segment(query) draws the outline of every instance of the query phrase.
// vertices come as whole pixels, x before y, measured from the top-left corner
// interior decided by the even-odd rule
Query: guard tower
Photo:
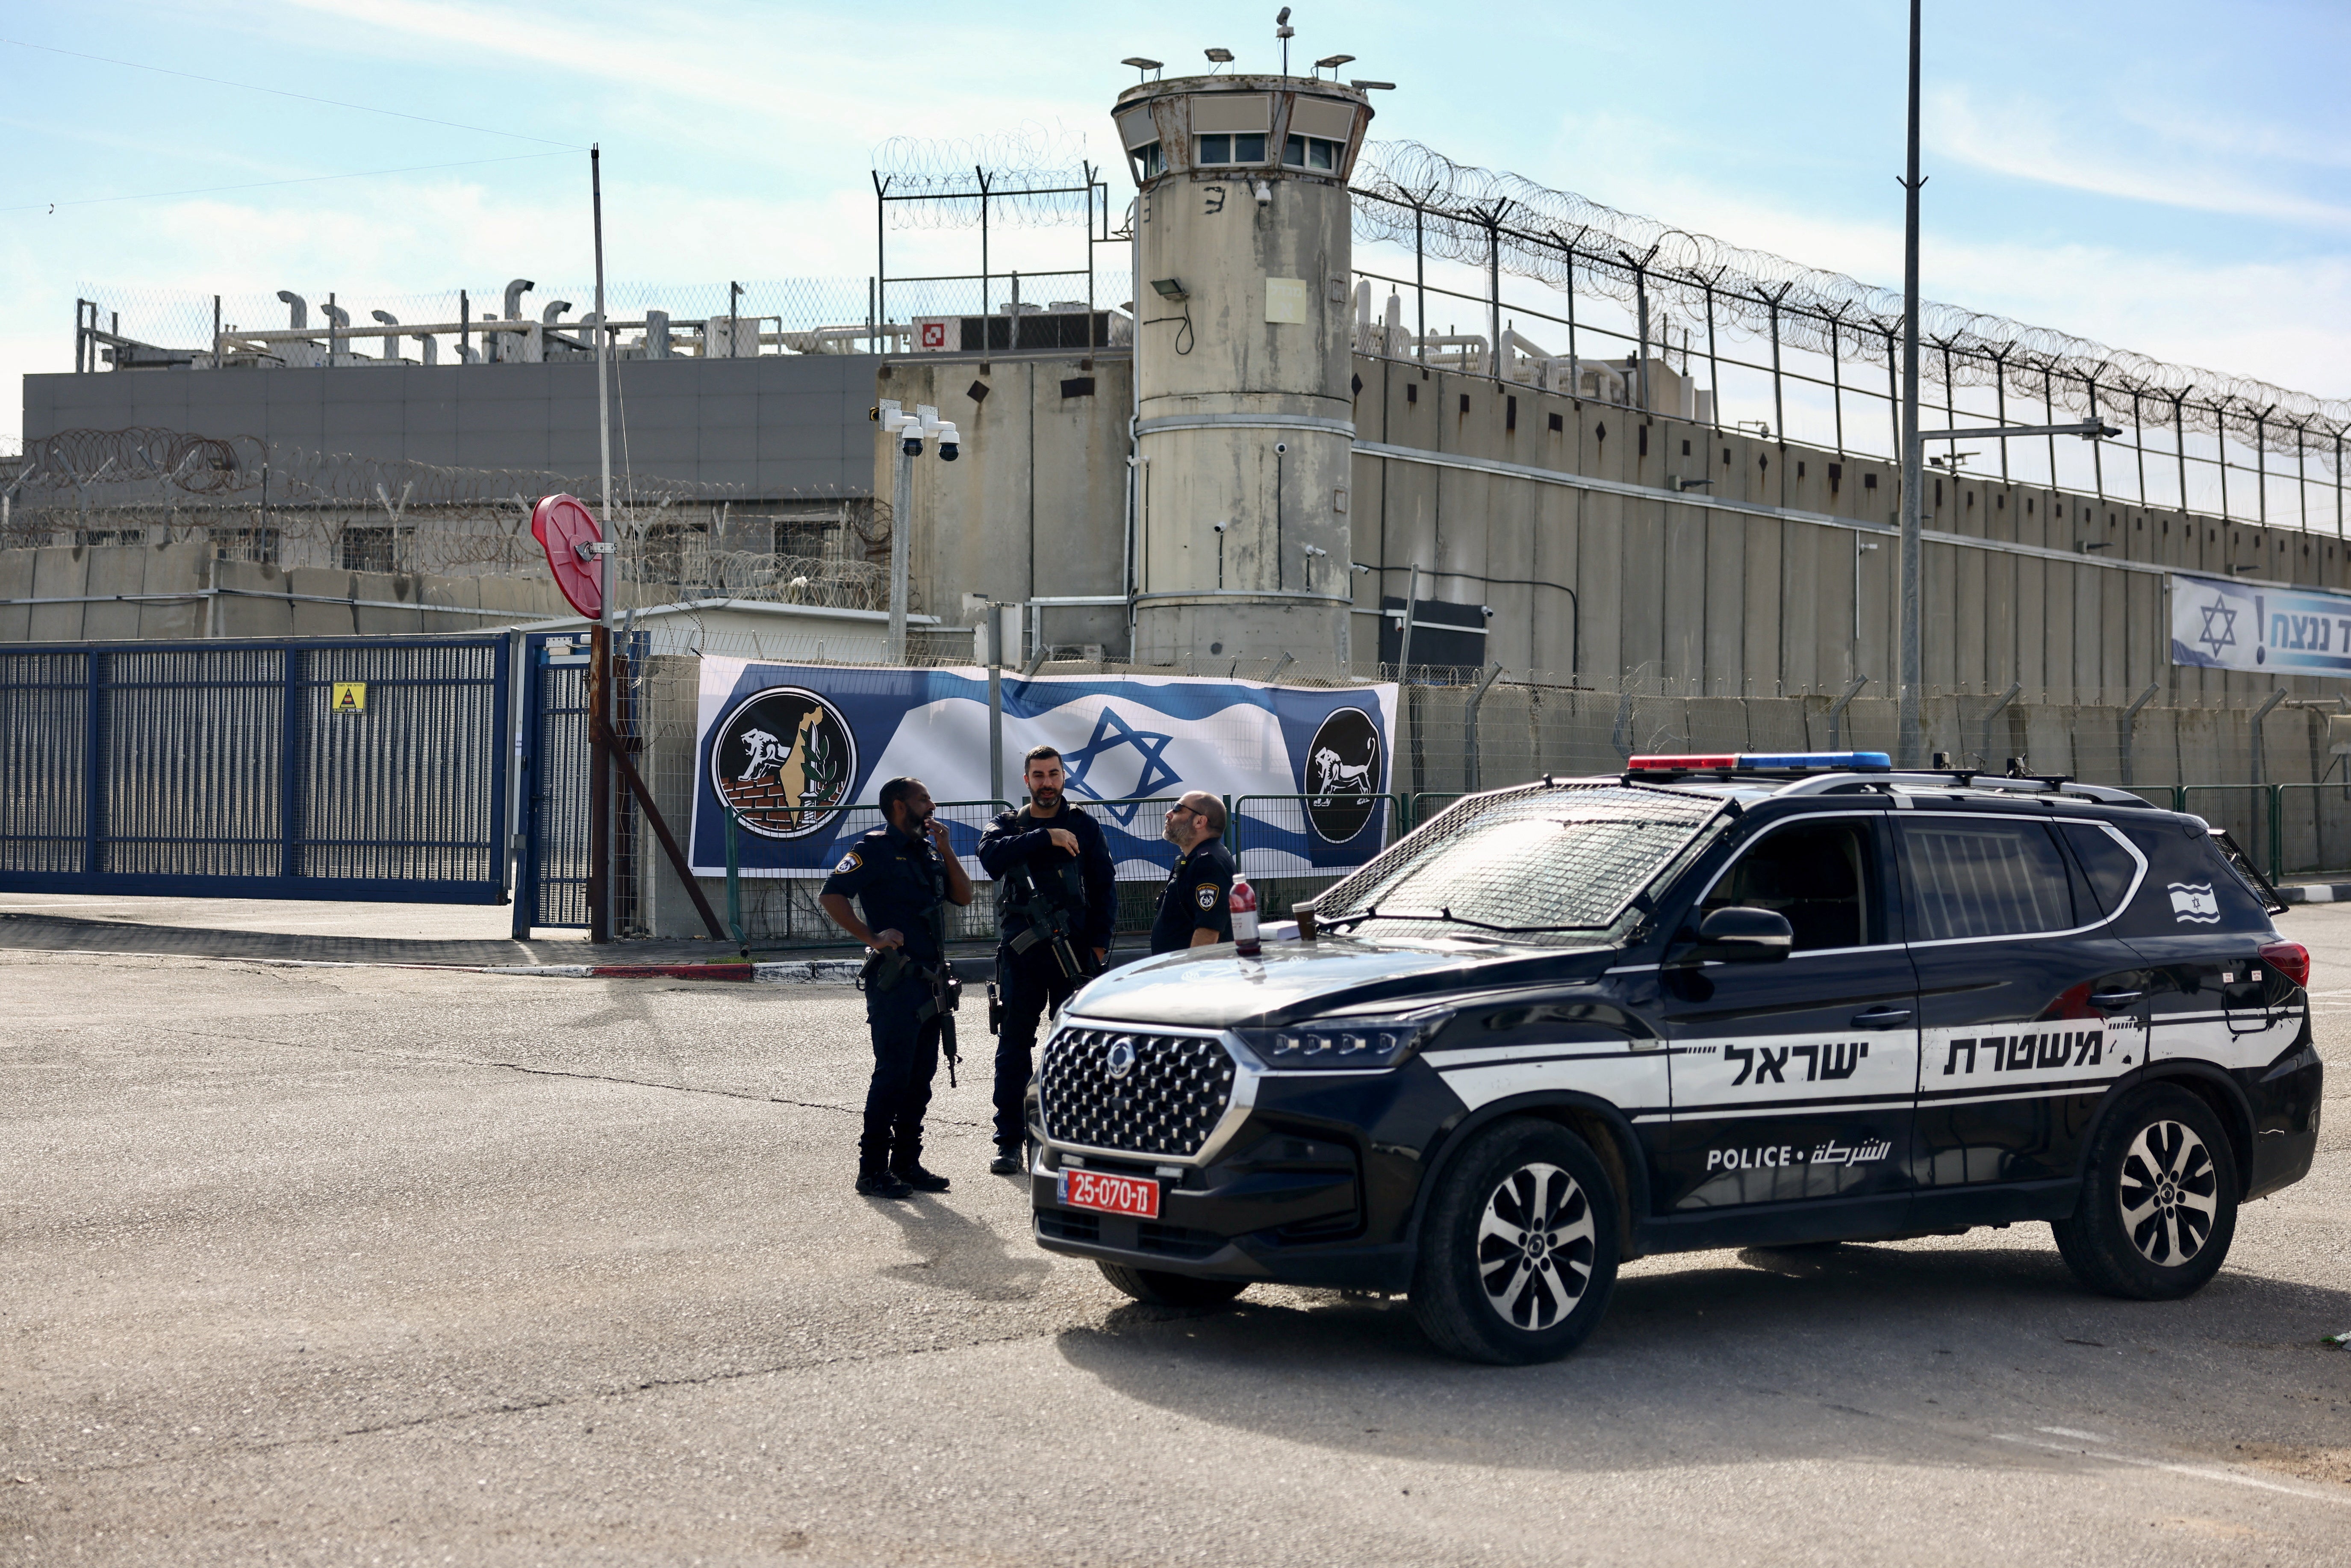
[[[1120,96],[1113,115],[1139,187],[1136,235],[1137,585],[1134,658],[1144,663],[1295,653],[1302,665],[1346,672],[1350,658],[1352,387],[1350,173],[1372,114],[1364,93],[1332,81],[1281,76],[1206,76],[1143,83]]]

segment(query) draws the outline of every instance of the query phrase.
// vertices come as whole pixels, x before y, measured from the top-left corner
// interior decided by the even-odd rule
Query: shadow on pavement
[[[2236,1403],[2260,1422],[2278,1399],[2319,1381],[2351,1387],[2310,1324],[2351,1320],[2351,1292],[2227,1271],[2188,1302],[2126,1302],[2086,1293],[2049,1247],[2012,1242],[1987,1247],[1844,1246],[1823,1251],[1696,1254],[1621,1278],[1608,1314],[1585,1346],[1562,1363],[1517,1369],[1471,1365],[1442,1357],[1419,1333],[1405,1302],[1290,1291],[1210,1314],[1123,1307],[1096,1328],[1065,1331],[1057,1345],[1067,1363],[1124,1396],[1178,1416],[1347,1453],[1510,1467],[1602,1470],[1834,1457],[1907,1464],[1982,1463],[1986,1430],[2022,1431],[2094,1412],[2102,1430],[2177,1435],[2181,1443],[2230,1426],[2210,1406]],[[2003,1456],[2010,1464],[2057,1463],[2057,1456],[2020,1448]],[[2180,1425],[2189,1389],[2201,1401],[2192,1429]]]
[[[1016,1238],[1017,1252],[995,1230],[951,1207],[952,1192],[902,1201],[867,1200],[899,1227],[907,1246],[917,1254],[917,1261],[889,1266],[880,1271],[885,1276],[989,1301],[1013,1301],[1033,1300],[1050,1268],[1050,1260],[1022,1235]]]

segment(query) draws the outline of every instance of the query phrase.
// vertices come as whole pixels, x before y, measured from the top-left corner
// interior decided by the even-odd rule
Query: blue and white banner
[[[2312,591],[2289,591],[2177,574],[2170,577],[2172,660],[2175,664],[2252,672],[2333,675],[2351,674],[2351,596]]]
[[[1301,874],[1357,867],[1384,847],[1394,822],[1386,802],[1398,689],[1393,683],[1316,689],[1178,676],[1052,676],[1024,680],[1008,674],[1001,682],[1006,785],[1016,792],[1023,753],[1042,743],[1063,753],[1067,797],[1102,823],[1123,879],[1162,877],[1175,852],[1160,837],[1164,807],[1096,803],[1174,797],[1195,789],[1230,799],[1237,813],[1227,835],[1254,875]],[[727,801],[737,816],[736,852],[742,875],[820,878],[837,862],[847,842],[880,822],[872,803],[880,784],[897,775],[918,777],[939,803],[990,799],[987,671],[978,667],[801,666],[707,656],[701,660],[695,800],[689,855],[696,874],[726,874]],[[947,812],[953,842],[971,874],[984,812]]]

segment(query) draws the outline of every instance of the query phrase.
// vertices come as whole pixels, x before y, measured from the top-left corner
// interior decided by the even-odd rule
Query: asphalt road
[[[1213,1316],[1148,1311],[1029,1243],[1020,1186],[987,1175],[985,1072],[935,1103],[933,1164],[957,1178],[944,1198],[883,1205],[849,1190],[865,1051],[850,992],[0,953],[0,1563],[1474,1563],[2063,1561],[2067,1563],[2351,1562],[2351,1354],[2320,1346],[2351,1314],[2351,909],[2314,908],[2284,918],[2316,952],[2320,1043],[2333,1071],[2320,1164],[2310,1180],[2244,1212],[2229,1268],[2190,1302],[2124,1304],[2077,1289],[2041,1225],[1813,1254],[1709,1252],[1630,1264],[1609,1318],[1568,1362],[1521,1371],[1465,1366],[1435,1355],[1397,1305],[1269,1288]]]

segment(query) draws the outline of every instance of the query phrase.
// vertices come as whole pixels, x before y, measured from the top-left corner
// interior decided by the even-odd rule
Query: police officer
[[[1189,791],[1165,814],[1164,836],[1183,852],[1164,892],[1151,934],[1151,951],[1155,954],[1230,941],[1232,937],[1229,895],[1236,871],[1236,861],[1222,841],[1227,813],[1219,797],[1202,791]]]
[[[832,920],[872,950],[866,967],[866,1007],[875,1061],[865,1105],[856,1192],[892,1199],[947,1189],[950,1181],[920,1165],[922,1120],[929,1101],[946,1019],[938,1003],[944,966],[944,904],[967,905],[974,895],[970,881],[951,847],[946,824],[934,820],[932,796],[920,780],[901,776],[883,784],[877,795],[887,825],[862,834],[824,883],[819,901]],[[852,895],[862,905],[863,918],[851,907]]]
[[[1019,1173],[1033,1048],[1040,1017],[1068,998],[1106,960],[1115,917],[1115,870],[1102,830],[1093,819],[1065,800],[1063,758],[1052,747],[1038,746],[1026,754],[1023,777],[1031,799],[1026,808],[999,814],[981,839],[978,853],[982,865],[998,881],[1000,937],[996,967],[1001,1009],[994,1081],[996,1155],[989,1171],[999,1175]],[[1029,884],[1049,911],[1022,906],[1012,895],[1005,878],[1016,865],[1027,869]],[[1061,915],[1062,940],[1041,939],[1013,946],[1051,912]],[[1079,974],[1068,970],[1072,958],[1081,966]]]

